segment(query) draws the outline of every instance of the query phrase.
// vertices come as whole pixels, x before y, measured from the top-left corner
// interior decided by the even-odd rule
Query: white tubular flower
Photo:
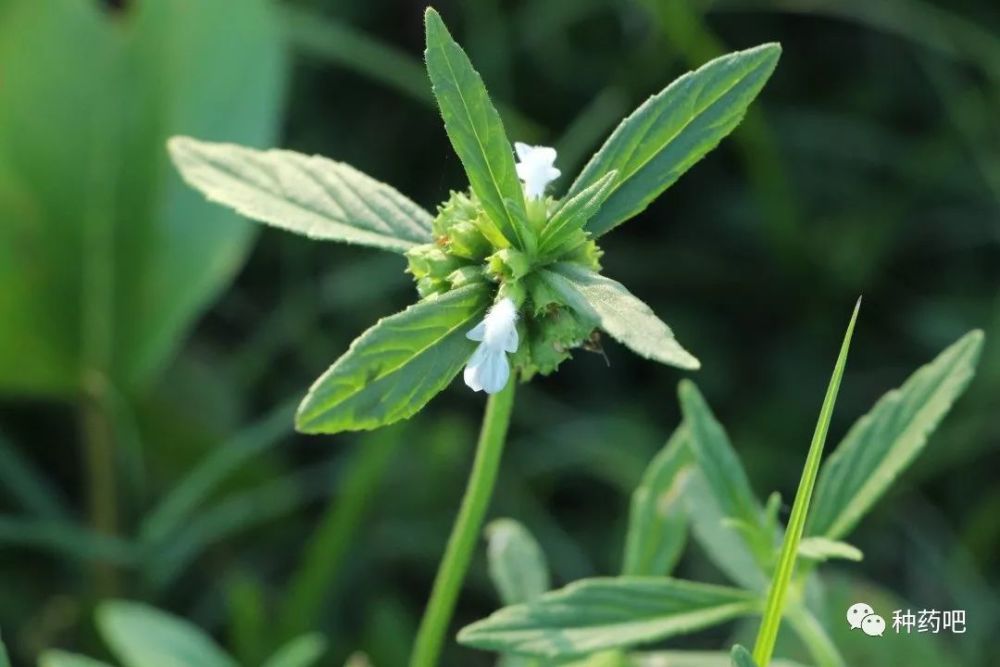
[[[533,199],[541,197],[548,184],[560,176],[561,171],[553,166],[557,153],[554,148],[543,146],[532,146],[519,142],[515,142],[515,150],[519,161],[516,165],[516,171],[519,178],[523,183],[526,196]]]
[[[482,321],[466,334],[467,339],[480,342],[467,363],[464,373],[464,382],[475,391],[484,391],[489,394],[497,393],[507,384],[510,374],[510,367],[506,354],[516,352],[519,342],[518,334],[516,328],[517,312],[516,307],[510,298],[504,298],[492,306]]]

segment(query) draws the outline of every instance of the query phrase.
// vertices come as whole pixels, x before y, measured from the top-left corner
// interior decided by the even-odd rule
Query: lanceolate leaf
[[[579,232],[599,209],[610,192],[617,176],[617,171],[611,171],[594,183],[571,198],[565,199],[548,221],[541,235],[539,251],[543,254],[556,249],[567,241],[571,241],[574,235],[586,237]]]
[[[309,667],[317,662],[322,656],[326,650],[326,642],[320,634],[307,634],[294,639],[286,644],[264,663],[263,667]]]
[[[584,580],[547,594],[532,602],[505,608],[485,619],[464,628],[459,634],[460,643],[479,648],[556,658],[570,657],[608,649],[626,647],[695,631],[753,612],[758,604],[753,594],[735,589],[658,577],[621,577]]]
[[[417,244],[431,241],[431,215],[391,187],[368,176],[348,165],[319,156],[310,156],[286,150],[260,151],[231,144],[202,142],[188,137],[174,137],[168,143],[171,157],[185,180],[211,200],[225,205],[250,218],[315,239],[359,244],[401,252]]]
[[[300,406],[296,418],[296,428],[305,433],[335,433],[340,431],[373,429],[412,416],[434,396],[447,386],[469,358],[475,344],[464,336],[483,315],[487,306],[486,289],[481,285],[470,285],[437,298],[420,302],[395,315],[382,319],[353,342],[348,351],[329,368],[314,384]]]
[[[708,535],[725,541],[715,554],[711,549],[709,555],[719,556],[717,563],[743,584],[753,583],[755,588],[760,585],[759,566],[765,563],[773,546],[773,537],[766,531],[763,511],[751,488],[745,472],[722,426],[716,419],[695,384],[686,380],[681,382],[679,389],[680,401],[692,453],[699,469],[700,479],[692,480],[692,489],[696,492],[691,498],[697,525],[701,509],[716,508],[721,515]],[[752,554],[759,567],[749,570],[745,558],[734,559],[747,552]],[[732,563],[742,570],[725,568],[725,563]]]
[[[836,539],[847,535],[902,471],[906,469],[925,446],[927,439],[971,380],[981,349],[983,333],[977,330],[969,333],[942,352],[936,359],[919,369],[900,387],[884,395],[869,413],[856,422],[822,468],[817,484],[816,495],[807,533]]]
[[[676,340],[671,329],[656,316],[647,305],[633,295],[621,284],[578,265],[567,263],[557,263],[540,273],[550,286],[565,299],[568,305],[585,316],[592,318],[600,328],[641,356],[684,369],[698,369],[701,363],[683,348]]]
[[[859,561],[863,560],[863,553],[856,547],[848,543],[819,536],[803,538],[798,547],[798,557],[819,561],[825,561],[831,559],[841,559]]]
[[[122,601],[104,602],[98,609],[97,616],[98,625],[102,635],[124,667],[237,667],[235,661],[227,655],[206,635],[199,629],[183,620],[142,604]]]
[[[511,605],[529,601],[538,597],[549,590],[550,583],[548,569],[543,552],[537,542],[524,526],[511,519],[497,519],[487,526],[489,573],[504,605]]]
[[[593,184],[612,169],[618,170],[618,178],[612,192],[597,215],[592,218],[586,228],[598,237],[640,212],[734,129],[775,68],[781,51],[779,44],[765,44],[752,49],[723,56],[678,79],[661,92],[649,99],[619,125],[599,151],[594,155],[570,188],[567,196],[573,196]]]
[[[526,219],[523,191],[515,169],[512,148],[498,113],[491,101],[481,78],[458,43],[451,36],[438,13],[429,7],[425,15],[426,39],[426,63],[433,90],[443,117],[447,134],[466,171],[471,186],[489,216],[498,226],[509,242],[524,250],[532,242],[525,224]]]
[[[686,430],[682,427],[675,431],[664,448],[659,452],[647,468],[640,485],[632,495],[622,574],[628,576],[662,576],[669,573],[680,556],[686,540],[687,516],[683,501],[683,496],[694,467],[688,446]]]

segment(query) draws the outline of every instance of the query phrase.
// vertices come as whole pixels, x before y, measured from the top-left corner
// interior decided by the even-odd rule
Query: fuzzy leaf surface
[[[459,642],[476,648],[532,655],[548,658],[567,658],[609,649],[628,647],[706,628],[753,612],[759,603],[753,594],[736,589],[659,577],[621,577],[586,579],[546,594],[534,601],[505,608],[459,632]]]
[[[818,480],[813,507],[807,529],[807,535],[821,535],[835,540],[847,535],[924,448],[928,438],[972,379],[983,342],[983,332],[975,329],[944,350],[935,359],[912,374],[902,386],[885,394],[870,412],[858,420],[823,466]]]
[[[314,239],[337,241],[402,252],[417,244],[432,241],[431,215],[389,185],[380,182],[346,164],[315,155],[308,155],[286,150],[257,150],[232,144],[203,142],[187,137],[174,137],[167,143],[171,157],[187,183],[200,191],[209,199],[227,206],[249,218]]]
[[[352,343],[350,347],[314,384],[300,406],[296,418],[296,428],[305,433],[332,433],[357,430],[369,430],[411,417],[450,383],[469,358],[476,345],[464,335],[484,315],[487,305],[487,291],[483,285],[472,285],[449,292],[440,297],[420,302],[395,315],[381,319]]]
[[[499,115],[490,98],[481,77],[462,48],[452,37],[440,16],[434,9],[428,8],[425,14],[426,42],[425,59],[434,94],[441,112],[449,139],[464,167],[471,186],[486,212],[509,241],[520,249],[526,249],[532,241],[525,224],[526,218],[523,190],[516,172],[512,148]]]
[[[653,200],[714,147],[739,124],[748,106],[758,94],[774,70],[781,52],[779,44],[771,43],[716,58],[695,71],[680,77],[659,93],[651,97],[622,122],[588,163],[569,189],[567,196],[573,196],[590,186],[612,170],[618,170],[618,179],[602,208],[588,223],[587,228],[595,237],[600,236],[645,209]]]
[[[562,262],[554,264],[548,269],[540,271],[540,275],[566,302],[569,306],[586,317],[592,318],[600,328],[641,356],[684,369],[694,370],[700,368],[700,362],[679,344],[669,326],[660,320],[647,305],[633,295],[621,284],[576,264]]]

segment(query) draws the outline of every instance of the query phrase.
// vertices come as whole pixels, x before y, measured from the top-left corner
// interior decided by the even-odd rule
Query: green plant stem
[[[465,577],[475,545],[481,533],[484,517],[490,501],[497,476],[512,409],[516,380],[512,377],[502,391],[491,396],[488,401],[472,469],[463,500],[434,583],[432,593],[419,628],[410,661],[410,667],[433,667],[437,664],[461,586]]]
[[[93,375],[87,381],[80,409],[80,426],[84,444],[85,466],[87,476],[88,510],[90,522],[95,533],[112,538],[116,537],[118,532],[117,500],[115,472],[115,451],[112,418],[107,399],[107,384],[101,376]],[[117,589],[117,574],[112,563],[98,559],[94,562],[93,579],[96,595],[101,598],[114,596]]]
[[[785,534],[777,567],[772,578],[762,622],[752,656],[760,667],[767,667],[772,656],[783,614],[789,585],[796,563],[799,544],[801,540],[831,418],[847,358],[853,332],[861,302],[859,297],[846,332],[823,403],[797,491],[790,518]]]

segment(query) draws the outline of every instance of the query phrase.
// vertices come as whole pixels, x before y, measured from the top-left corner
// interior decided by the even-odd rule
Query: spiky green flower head
[[[586,314],[572,309],[546,283],[538,271],[557,263],[573,263],[588,271],[599,272],[601,251],[586,230],[565,227],[556,235],[551,225],[562,202],[544,194],[549,182],[561,174],[553,165],[556,154],[554,149],[516,143],[515,148],[520,161],[515,166],[524,186],[526,230],[532,240],[530,251],[515,249],[486,212],[473,192],[452,192],[450,198],[439,206],[432,224],[434,241],[407,250],[408,270],[413,276],[421,299],[433,298],[473,284],[481,284],[494,294],[497,304],[508,298],[518,313],[516,327],[519,343],[512,352],[511,363],[524,380],[537,373],[549,374],[570,356],[571,350],[585,344],[594,345],[598,323]],[[539,169],[537,156],[544,156]]]
[[[460,373],[470,388],[491,393],[508,385],[512,378],[552,372],[576,349],[595,345],[595,332],[603,333],[646,358],[684,369],[696,369],[700,363],[676,341],[670,328],[624,286],[601,273],[599,238],[639,213],[732,131],[774,70],[781,48],[773,43],[719,57],[649,98],[621,123],[564,190],[553,148],[511,143],[482,80],[437,13],[429,8],[425,15],[427,72],[450,141],[469,181],[431,214],[396,190],[343,163],[284,150],[263,151],[175,136],[168,144],[172,158],[188,183],[243,215],[318,240],[347,242],[404,254],[421,298],[404,311],[381,319],[361,335],[314,384],[300,406],[295,423],[301,432],[320,433],[373,429],[413,416]]]

